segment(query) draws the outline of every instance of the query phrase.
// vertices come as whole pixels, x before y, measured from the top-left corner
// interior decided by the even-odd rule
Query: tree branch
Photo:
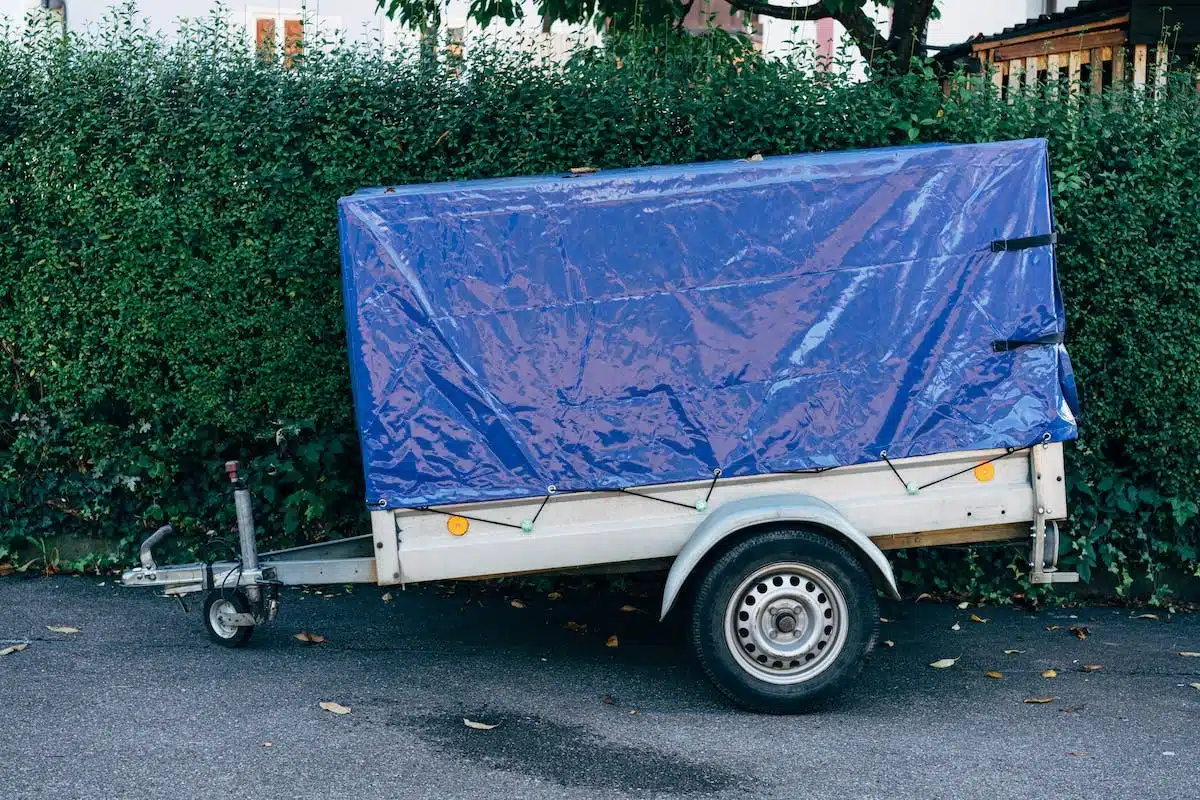
[[[911,57],[925,57],[925,40],[927,24],[936,0],[909,0],[909,2],[896,4],[888,45],[906,65]]]
[[[863,5],[857,5],[833,15],[836,20],[841,23],[857,46],[865,61],[869,64],[874,64],[876,56],[887,48],[886,39],[881,35],[874,22],[866,13]]]
[[[733,8],[763,16],[796,22],[832,18],[841,23],[867,62],[872,63],[875,55],[887,49],[887,40],[880,34],[873,21],[865,12],[861,4],[834,12],[829,10],[821,0],[802,6],[781,6],[755,0],[726,0]]]
[[[813,2],[806,6],[779,6],[753,0],[726,0],[730,5],[736,9],[764,16],[794,21],[812,21],[835,16],[824,5],[820,0]]]

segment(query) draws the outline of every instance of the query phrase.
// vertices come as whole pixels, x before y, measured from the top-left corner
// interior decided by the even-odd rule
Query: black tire
[[[803,528],[782,528],[754,534],[734,544],[710,564],[696,589],[691,630],[692,642],[702,668],[719,690],[736,704],[752,711],[786,714],[810,711],[827,701],[858,674],[876,639],[879,621],[878,605],[870,576],[852,552],[828,536]]]
[[[226,603],[230,604],[236,613],[251,613],[251,605],[243,590],[211,590],[206,597],[202,613],[202,621],[211,639],[224,647],[235,648],[246,646],[254,631],[254,626],[243,626],[231,629],[221,627],[215,620],[217,612],[214,608]]]

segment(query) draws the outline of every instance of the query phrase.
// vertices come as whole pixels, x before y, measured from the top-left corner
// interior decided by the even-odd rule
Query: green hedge
[[[1173,76],[1169,97],[1157,101],[1125,95],[1075,103],[1034,95],[1007,104],[991,94],[958,87],[946,97],[930,71],[880,83],[859,83],[760,58],[723,36],[649,43],[613,41],[606,51],[582,51],[561,66],[540,65],[527,55],[482,54],[470,63],[433,63],[340,45],[310,55],[290,70],[251,57],[238,36],[209,21],[170,46],[120,18],[92,39],[57,42],[32,35],[0,45],[0,554],[73,533],[111,537],[122,550],[165,519],[177,524],[189,549],[216,551],[229,545],[233,521],[219,466],[228,457],[247,461],[274,542],[308,541],[363,528],[362,488],[344,353],[335,200],[361,186],[679,162],[929,141],[981,141],[1043,135],[1051,140],[1055,212],[1075,244],[1060,251],[1072,351],[1084,396],[1083,440],[1070,449],[1074,555],[1082,572],[1111,571],[1119,587],[1168,567],[1196,571],[1200,381],[1194,339],[1200,331],[1200,138],[1195,90],[1187,74]],[[901,559],[903,576],[947,588],[993,591],[1021,570],[1007,551],[946,558],[920,552]]]

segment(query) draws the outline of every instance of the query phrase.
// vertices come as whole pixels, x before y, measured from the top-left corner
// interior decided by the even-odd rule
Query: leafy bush
[[[345,363],[335,200],[363,186],[552,172],[578,166],[607,168],[933,141],[983,141],[1040,135],[1051,140],[1055,212],[1075,245],[1059,249],[1073,355],[1084,396],[1083,440],[1069,450],[1073,561],[1083,573],[1110,572],[1118,589],[1168,568],[1196,570],[1200,377],[1193,340],[1200,329],[1200,132],[1193,78],[1180,71],[1159,100],[1127,93],[1073,102],[1038,91],[1008,102],[958,81],[946,96],[931,71],[866,83],[814,72],[801,63],[767,61],[722,36],[648,41],[613,40],[605,50],[581,50],[560,66],[503,51],[441,62],[339,44],[309,48],[291,69],[254,57],[238,36],[213,20],[196,25],[172,45],[147,35],[123,14],[93,38],[61,41],[33,34],[0,42],[0,516],[0,546],[7,551],[71,532],[111,536],[122,549],[168,518],[180,528],[189,549],[224,546],[234,527],[219,464],[230,457],[247,461],[275,544],[316,540],[360,527],[362,488]],[[912,580],[988,592],[1023,571],[1010,552],[979,551],[962,561],[922,552],[901,559],[902,573]]]

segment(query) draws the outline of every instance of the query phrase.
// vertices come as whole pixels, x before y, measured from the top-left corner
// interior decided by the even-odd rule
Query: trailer
[[[582,569],[666,569],[660,618],[688,628],[699,663],[721,692],[743,707],[770,712],[799,712],[832,695],[858,672],[877,635],[877,592],[900,598],[887,549],[1027,539],[1032,583],[1071,582],[1077,574],[1058,570],[1058,523],[1067,516],[1062,443],[1076,436],[1074,383],[1063,342],[1064,316],[1057,281],[1045,141],[1026,140],[991,144],[923,146],[629,170],[363,190],[339,202],[347,331],[371,529],[369,535],[259,554],[250,495],[235,461],[228,464],[240,535],[239,559],[160,567],[152,552],[171,527],[155,531],[121,581],[177,595],[206,593],[202,618],[213,640],[238,647],[278,612],[280,586],[358,583],[387,585]]]

